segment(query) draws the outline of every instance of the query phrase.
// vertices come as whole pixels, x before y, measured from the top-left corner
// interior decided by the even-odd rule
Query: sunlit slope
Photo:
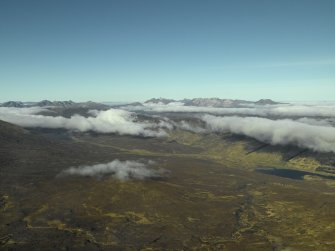
[[[334,159],[333,154],[322,154],[291,146],[272,146],[246,137],[229,134],[197,134],[192,132],[182,131],[181,130],[171,132],[170,135],[171,140],[188,146],[197,147],[202,149],[202,156],[219,162],[230,167],[250,168],[267,167],[277,167],[294,168],[312,171],[316,171],[320,170],[320,167],[331,166]]]

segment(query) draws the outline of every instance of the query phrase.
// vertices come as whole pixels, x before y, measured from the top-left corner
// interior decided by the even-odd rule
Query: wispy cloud
[[[231,69],[229,68],[236,69],[250,69],[277,68],[298,67],[320,67],[331,66],[335,66],[335,59],[325,59],[321,60],[312,60],[290,61],[282,61],[260,62],[248,62],[237,64],[233,64],[235,63],[219,66],[213,68],[220,69]]]
[[[273,62],[257,63],[253,63],[244,65],[248,68],[267,68],[296,67],[314,67],[331,66],[335,66],[335,59],[330,59],[326,60],[321,60],[301,61],[283,61]]]
[[[58,176],[59,177],[70,175],[86,176],[93,177],[100,177],[106,175],[110,175],[120,180],[137,179],[143,180],[144,179],[161,177],[166,171],[162,169],[155,170],[153,169],[149,169],[149,166],[155,163],[152,161],[143,162],[137,161],[131,161],[129,160],[125,161],[121,161],[117,160],[112,161],[108,163],[98,164],[89,166],[87,165],[85,166],[71,167],[61,172]]]

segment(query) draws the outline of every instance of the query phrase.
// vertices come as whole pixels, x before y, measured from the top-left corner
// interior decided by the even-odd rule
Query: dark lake
[[[303,180],[304,176],[307,175],[319,177],[329,179],[335,179],[335,177],[331,176],[328,176],[320,174],[304,171],[289,169],[268,168],[257,168],[256,171],[264,174],[273,175],[281,177],[293,179],[298,180]]]

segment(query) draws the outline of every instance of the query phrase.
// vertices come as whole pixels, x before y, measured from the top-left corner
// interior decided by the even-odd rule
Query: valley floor
[[[126,136],[85,134],[75,133],[61,139],[53,139],[52,130],[23,132],[18,129],[14,138],[3,137],[0,146],[0,208],[0,248],[4,250],[277,250],[335,250],[335,216],[335,180],[331,173],[319,172],[324,164],[310,153],[293,148],[286,151],[233,135],[197,134],[185,131],[175,131],[167,138],[143,138]],[[90,165],[115,160],[154,160],[154,168],[162,168],[167,171],[162,178],[121,181],[109,176],[97,178],[74,176],[58,177],[59,172],[71,166]],[[287,174],[283,177],[260,171],[267,168],[305,171],[299,176]]]

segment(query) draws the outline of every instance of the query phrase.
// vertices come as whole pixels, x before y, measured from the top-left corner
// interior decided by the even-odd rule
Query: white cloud
[[[296,116],[303,117],[311,117],[315,116],[324,117],[335,117],[335,104],[317,105],[288,105],[283,104],[279,105],[271,105],[259,106],[255,105],[251,107],[229,108],[206,107],[190,106],[186,106],[180,103],[175,103],[166,105],[162,104],[146,104],[143,106],[126,106],[122,108],[131,111],[138,111],[153,112],[157,113],[162,112],[177,112],[200,113],[208,113],[222,115],[236,115],[259,116],[264,117],[271,116],[292,117]]]
[[[133,135],[138,135],[152,137],[166,136],[165,131],[160,128],[158,124],[145,121],[141,122],[137,120],[135,114],[128,111],[116,109],[112,109],[105,111],[91,111],[91,117],[86,117],[78,115],[74,115],[69,118],[58,116],[56,117],[40,115],[35,114],[44,110],[40,108],[0,108],[0,119],[10,123],[25,127],[59,128],[62,128],[84,132],[89,131],[94,131],[102,133],[113,133]]]
[[[320,119],[308,118],[304,117],[296,120],[295,121],[311,125],[319,126],[334,127],[335,125],[335,119],[328,118],[326,119]]]
[[[46,109],[41,107],[25,107],[21,108],[11,107],[0,107],[0,116],[3,116],[7,114],[23,115],[27,115],[36,114],[41,112],[46,111]]]
[[[335,128],[331,127],[310,125],[288,119],[278,120],[272,120],[264,118],[252,117],[221,117],[210,115],[205,115],[201,118],[207,123],[209,130],[219,132],[231,132],[231,133],[243,135],[251,137],[263,142],[269,143],[273,145],[286,145],[290,144],[320,152],[335,152]]]
[[[94,131],[102,133],[112,133],[158,137],[167,135],[166,130],[181,129],[201,133],[207,130],[216,131],[225,131],[237,134],[241,134],[275,145],[287,145],[289,144],[322,152],[335,152],[335,107],[333,104],[321,105],[288,105],[266,106],[258,106],[243,108],[223,108],[205,107],[185,106],[179,103],[170,105],[162,105],[151,104],[143,106],[133,107],[128,107],[128,109],[157,113],[150,118],[144,117],[140,120],[135,113],[129,111],[118,109],[112,109],[105,111],[90,111],[90,117],[75,115],[69,118],[46,116],[38,114],[46,109],[33,107],[31,108],[10,108],[0,107],[0,119],[15,124],[26,127],[62,128],[84,132],[89,131]],[[177,112],[204,113],[207,115],[195,115],[198,119],[177,121],[161,116],[160,112]],[[232,115],[237,114],[242,116],[221,117],[210,115],[205,113],[209,113],[220,115]],[[281,118],[276,120],[260,117]],[[207,126],[206,130],[201,120],[203,120]]]
[[[144,179],[161,177],[165,171],[163,169],[155,170],[147,168],[155,162],[148,161],[148,163],[144,163],[137,161],[131,161],[129,160],[125,161],[121,161],[117,160],[112,161],[108,163],[92,165],[93,166],[87,166],[71,167],[63,171],[59,176],[70,175],[88,176],[93,177],[93,176],[100,177],[106,175],[111,175],[117,179],[121,180],[136,179],[140,179],[140,180]]]

